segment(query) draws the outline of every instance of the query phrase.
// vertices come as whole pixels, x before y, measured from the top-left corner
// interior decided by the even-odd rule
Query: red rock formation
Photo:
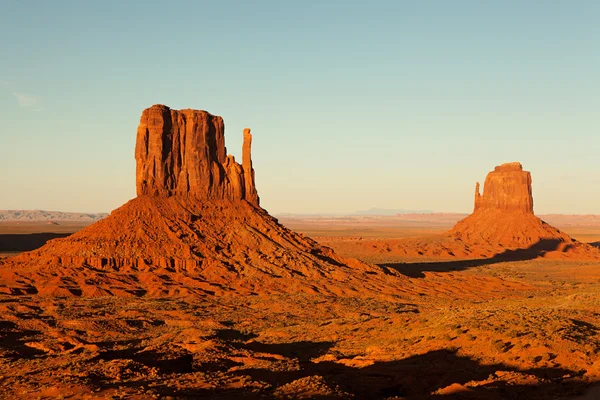
[[[527,171],[523,171],[521,163],[516,162],[511,163],[506,163],[495,167],[494,171],[490,172],[485,179],[483,196],[479,194],[479,183],[476,184],[474,211],[486,209],[492,209],[504,211],[520,211],[533,214],[533,201],[531,185],[531,174]]]
[[[461,240],[468,244],[483,244],[495,247],[520,248],[532,245],[546,239],[568,242],[573,241],[569,236],[544,222],[533,215],[532,181],[530,172],[524,170],[519,162],[513,162],[496,166],[494,170],[488,174],[485,180],[483,194],[479,194],[479,183],[476,184],[474,208],[474,212],[466,218],[460,221],[449,231],[448,235]]]
[[[251,136],[248,129],[244,131],[244,147],[243,152],[244,166],[240,166],[231,155],[227,155],[224,140],[224,126],[222,118],[203,111],[189,109],[177,111],[162,105],[155,105],[143,111],[137,133],[135,155],[137,166],[136,183],[138,195],[165,196],[182,195],[202,199],[216,200],[221,199],[240,200],[244,199],[257,206],[259,201],[255,186],[250,153]]]
[[[367,296],[373,296],[388,279],[380,269],[355,260],[337,256],[332,250],[286,228],[259,206],[250,154],[252,137],[248,128],[244,132],[242,166],[226,154],[222,119],[204,111],[188,110],[174,111],[165,106],[156,105],[144,110],[138,130],[135,155],[137,163],[137,197],[114,211],[106,218],[64,239],[51,240],[41,248],[0,262],[0,292],[20,294],[103,296],[107,295],[130,296],[173,296],[235,293],[250,294],[273,292],[315,292],[354,296],[369,287]]]
[[[259,199],[257,191],[255,185],[255,175],[254,170],[252,165],[251,152],[252,136],[248,127],[244,131],[244,139],[242,153],[242,166],[244,175],[245,189],[245,198],[250,202],[254,204],[259,204]]]
[[[419,257],[450,258],[484,258],[499,257],[495,259],[529,259],[538,257],[553,258],[588,259],[600,260],[600,250],[587,244],[578,242],[534,215],[530,173],[523,170],[520,163],[514,162],[498,166],[487,175],[484,186],[484,193],[480,194],[479,182],[476,184],[474,210],[472,214],[461,220],[449,231],[440,237],[359,241],[356,247],[388,257],[393,256],[416,261]]]

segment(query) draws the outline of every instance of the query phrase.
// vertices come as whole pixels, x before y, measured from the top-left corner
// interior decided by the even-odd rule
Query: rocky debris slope
[[[135,155],[137,163],[137,197],[111,213],[108,217],[66,238],[52,240],[40,249],[8,259],[0,269],[0,289],[7,293],[35,293],[60,296],[69,295],[102,296],[107,295],[142,296],[208,295],[229,293],[254,294],[273,292],[318,292],[353,296],[367,289],[370,296],[391,280],[397,285],[402,279],[392,279],[379,268],[356,260],[339,257],[330,249],[284,227],[259,206],[251,158],[251,135],[249,129],[245,129],[242,164],[236,163],[233,157],[225,154],[223,120],[204,111],[190,110],[177,111],[156,104],[143,112],[138,130]]]

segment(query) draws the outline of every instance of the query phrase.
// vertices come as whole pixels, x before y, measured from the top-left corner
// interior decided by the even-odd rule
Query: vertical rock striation
[[[255,205],[259,205],[259,200],[255,186],[250,152],[251,136],[248,129],[244,131],[243,166],[236,162],[233,156],[227,155],[224,139],[224,124],[222,118],[203,111],[187,109],[183,110],[173,110],[163,105],[155,105],[143,111],[138,129],[135,152],[136,164],[136,186],[138,196],[145,195],[164,197],[175,196],[187,196],[199,199],[216,200],[222,199],[237,200],[246,200]]]
[[[532,181],[530,172],[523,170],[522,165],[518,162],[513,162],[504,164],[495,167],[494,171],[488,173],[484,183],[484,191],[482,196],[479,192],[479,183],[476,184],[474,211],[489,209],[504,211],[518,211],[533,214],[533,201],[531,185]]]

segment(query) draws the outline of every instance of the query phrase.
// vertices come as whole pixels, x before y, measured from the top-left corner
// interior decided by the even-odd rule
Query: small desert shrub
[[[444,334],[441,338],[442,340],[447,341],[451,341],[455,339],[456,339],[456,337],[449,334]]]
[[[497,340],[492,343],[495,349],[500,352],[506,352],[512,348],[513,347],[515,346],[510,342],[505,342],[501,340]]]
[[[522,336],[522,334],[520,334],[520,332],[515,329],[513,329],[509,331],[508,330],[507,335],[512,338],[516,338],[520,336]]]

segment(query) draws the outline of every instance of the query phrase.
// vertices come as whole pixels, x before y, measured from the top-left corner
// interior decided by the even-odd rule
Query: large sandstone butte
[[[390,279],[379,268],[336,255],[332,250],[286,228],[259,206],[251,158],[251,136],[249,128],[245,130],[241,165],[226,153],[223,120],[204,111],[192,110],[174,110],[162,105],[155,105],[143,111],[138,131],[135,152],[137,197],[115,210],[106,218],[66,238],[52,240],[40,249],[8,259],[0,265],[0,290],[10,293],[38,293],[43,295],[126,296],[168,296],[194,294],[256,294],[272,292],[315,292],[354,296],[367,287],[371,297]]]
[[[250,154],[252,137],[248,128],[244,132],[242,165],[236,163],[234,157],[226,153],[224,134],[224,124],[221,117],[214,116],[205,111],[191,110],[174,110],[162,105],[155,105],[143,111],[137,134],[135,153],[137,170],[136,179],[137,195],[168,196],[174,195],[187,196],[205,200],[246,200],[255,205],[259,204]]]
[[[513,162],[496,166],[494,170],[487,175],[484,185],[484,195],[482,196],[479,191],[479,182],[476,183],[474,211],[488,209],[492,209],[504,211],[517,211],[533,214],[533,201],[531,185],[531,174],[527,171],[523,171],[521,163]]]

